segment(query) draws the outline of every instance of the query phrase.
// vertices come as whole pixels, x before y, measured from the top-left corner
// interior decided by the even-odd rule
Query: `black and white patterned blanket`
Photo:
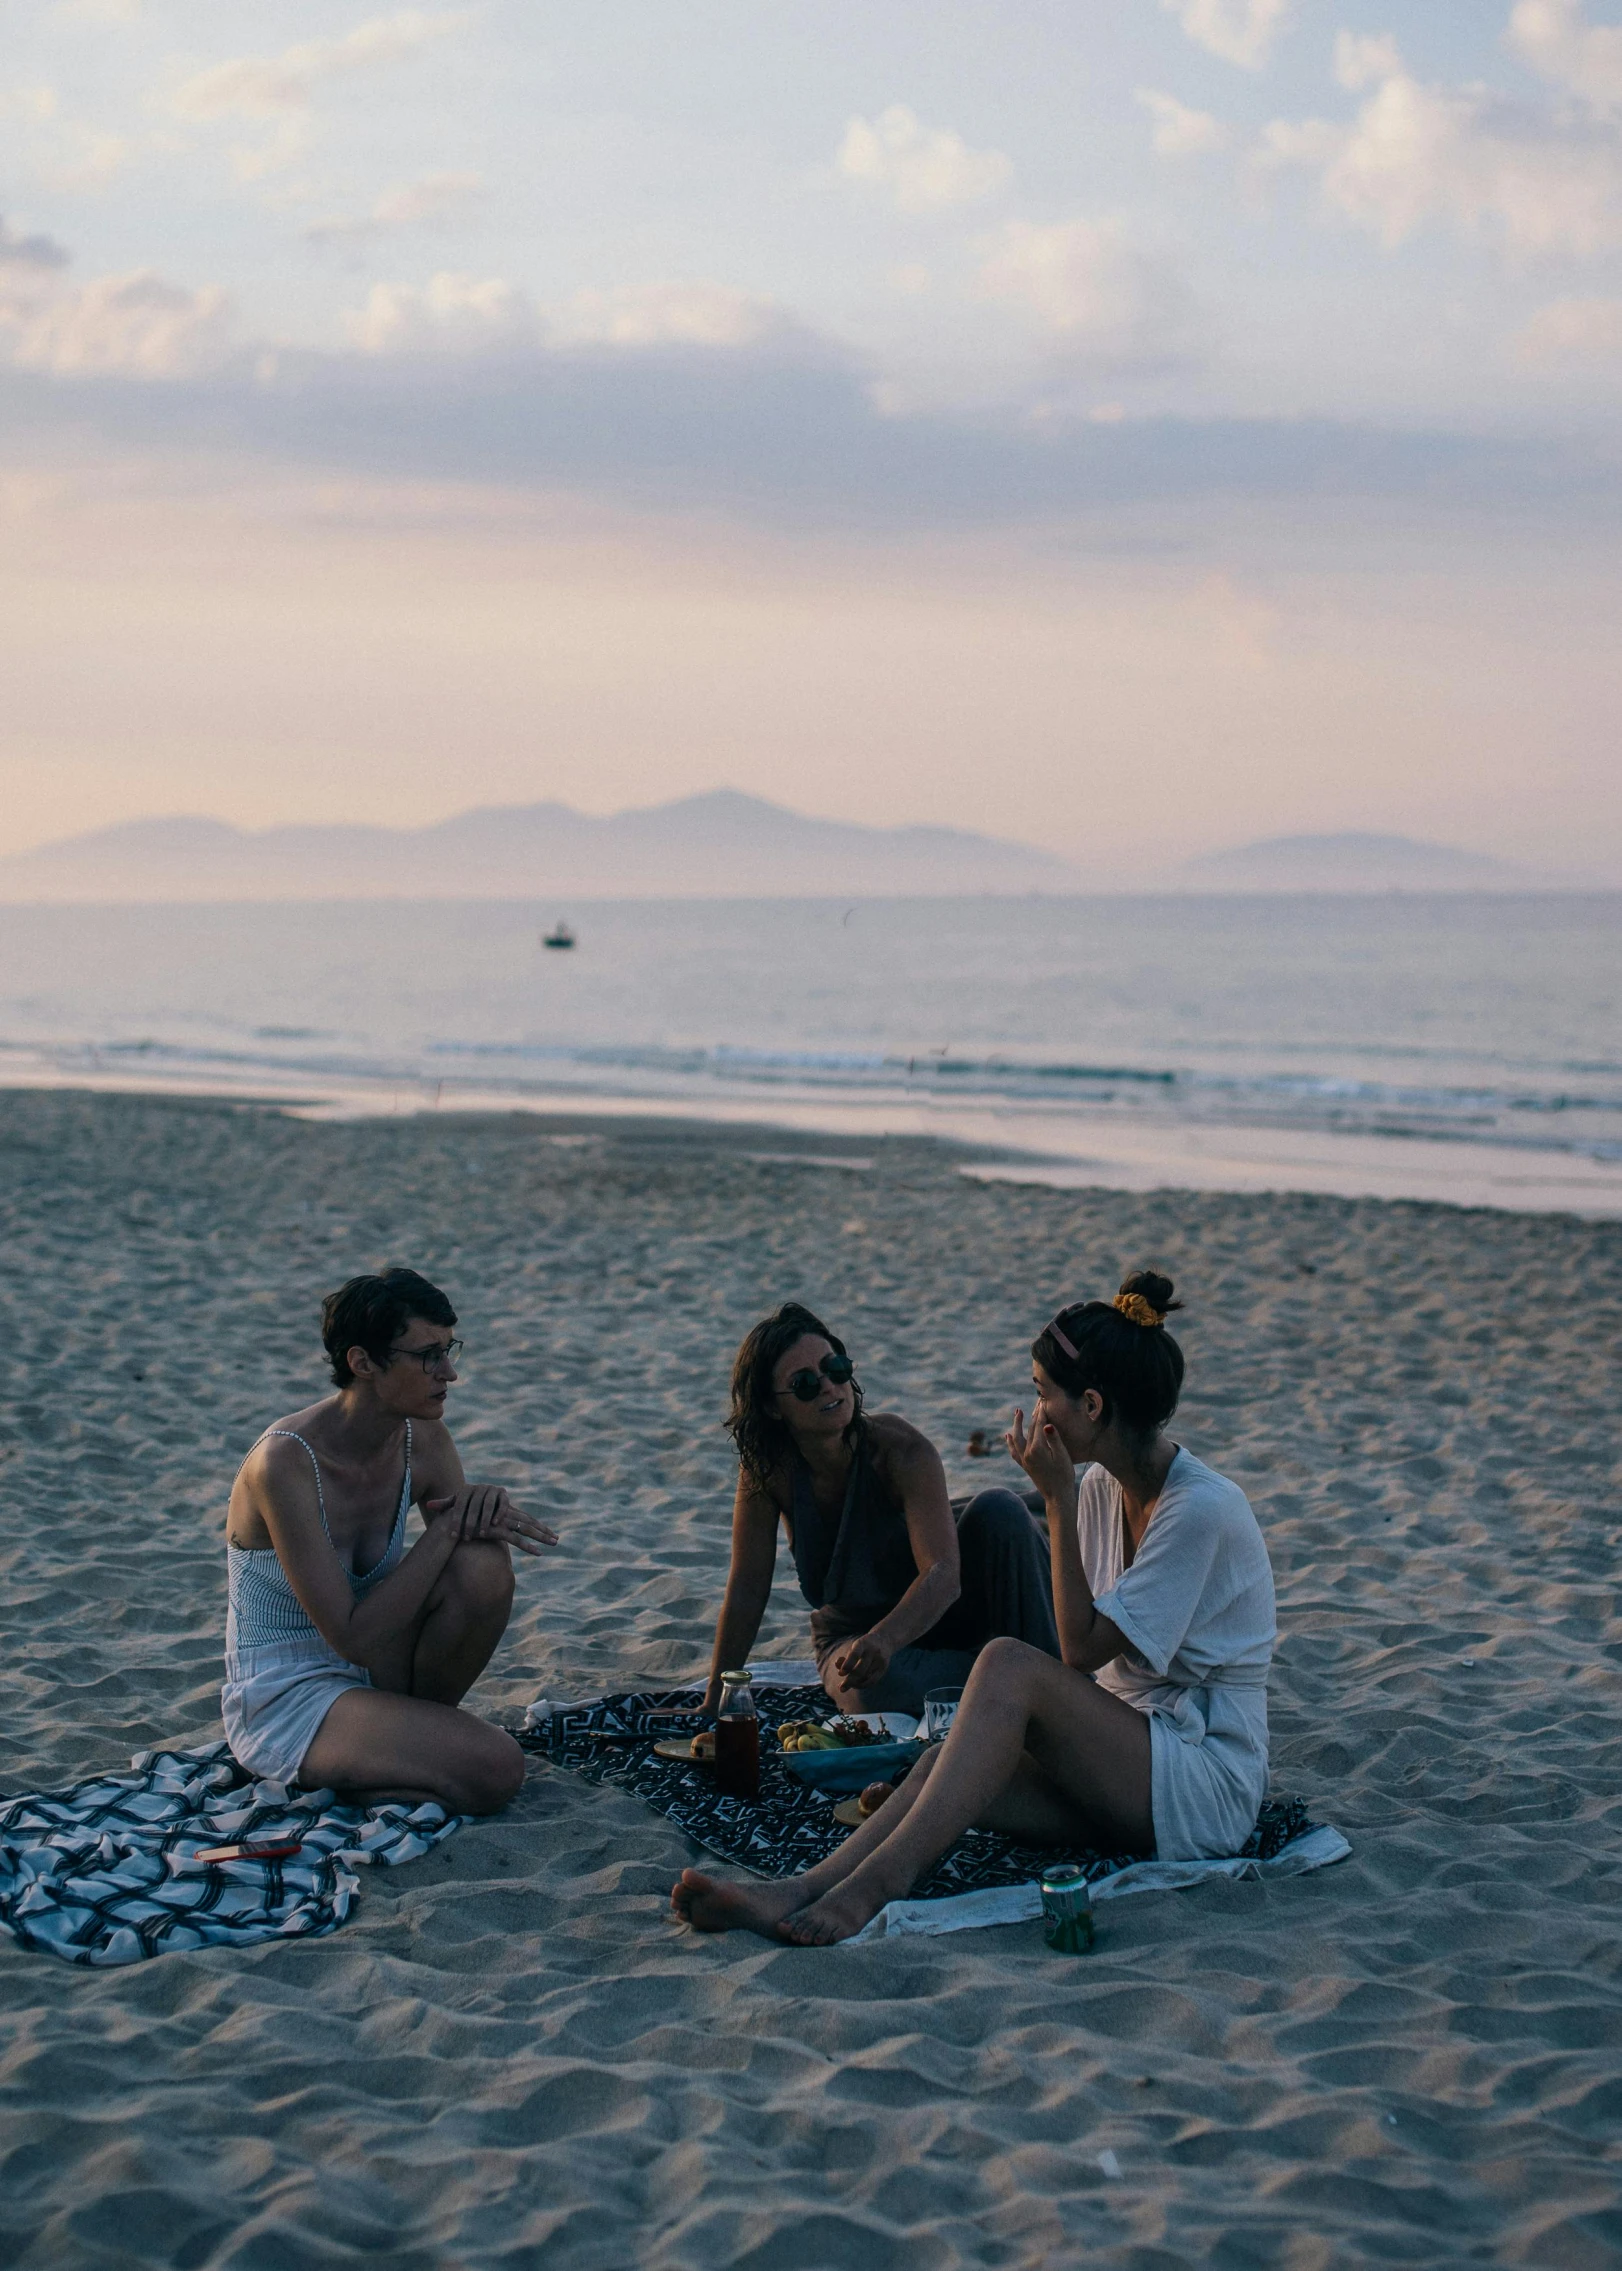
[[[257,1782],[238,1765],[223,1740],[191,1749],[137,1753],[128,1774],[103,1776],[67,1790],[0,1800],[0,1923],[23,1944],[84,1966],[117,1966],[171,1951],[331,1933],[342,1922],[358,1889],[352,1864],[393,1865],[416,1858],[459,1828],[464,1819],[431,1804],[364,1809],[336,1804],[330,1791],[289,1797],[277,1784]],[[198,1850],[239,1842],[296,1841],[300,1852],[287,1860],[197,1863]]]
[[[652,1755],[655,1739],[694,1732],[712,1722],[693,1707],[693,1690],[613,1695],[574,1707],[562,1706],[518,1738],[528,1747],[591,1782],[611,1784],[636,1796],[709,1851],[764,1878],[796,1875],[822,1861],[850,1832],[834,1820],[830,1799],[795,1777],[775,1741],[762,1740],[761,1799],[750,1803],[717,1795],[709,1772]],[[1020,1846],[995,1833],[970,1829],[915,1889],[914,1899],[939,1899],[988,1888],[1022,1885],[1065,1859],[1082,1865],[1092,1881],[1118,1874],[1138,1857]],[[1242,1858],[1269,1861],[1313,1829],[1301,1800],[1271,1798],[1265,1805]],[[809,1687],[761,1689],[756,1698],[764,1735],[788,1720],[822,1719],[830,1709],[823,1689]]]

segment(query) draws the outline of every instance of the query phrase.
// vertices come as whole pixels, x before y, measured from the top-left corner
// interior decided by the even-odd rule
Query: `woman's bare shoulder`
[[[301,1459],[308,1467],[310,1448],[320,1451],[319,1437],[329,1398],[317,1402],[268,1422],[250,1450],[249,1459],[275,1460],[279,1464]]]
[[[238,1473],[238,1486],[245,1484],[255,1494],[267,1486],[281,1494],[290,1483],[296,1488],[301,1480],[314,1495],[312,1456],[319,1453],[320,1418],[325,1405],[317,1403],[270,1422],[246,1453]]]
[[[893,1466],[907,1466],[920,1459],[938,1462],[939,1454],[931,1439],[912,1423],[897,1413],[880,1412],[867,1415],[867,1421],[874,1452]]]
[[[312,1465],[307,1433],[321,1407],[317,1404],[272,1422],[246,1453],[233,1483],[227,1514],[227,1535],[232,1543],[250,1550],[262,1548],[272,1543],[262,1510],[268,1500],[286,1514],[317,1505],[316,1471]]]
[[[410,1455],[413,1499],[419,1503],[425,1492],[456,1487],[462,1471],[451,1432],[441,1419],[418,1418],[411,1423]]]

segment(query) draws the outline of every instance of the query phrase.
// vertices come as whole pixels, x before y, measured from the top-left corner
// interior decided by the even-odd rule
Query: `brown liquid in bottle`
[[[758,1798],[760,1785],[759,1719],[751,1712],[747,1715],[720,1715],[715,1723],[715,1782],[718,1793],[750,1800]]]

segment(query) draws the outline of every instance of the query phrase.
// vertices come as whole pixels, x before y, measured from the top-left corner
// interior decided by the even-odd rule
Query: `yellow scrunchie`
[[[1143,1328],[1157,1328],[1164,1325],[1166,1313],[1157,1309],[1139,1292],[1117,1294],[1112,1306],[1127,1320]]]

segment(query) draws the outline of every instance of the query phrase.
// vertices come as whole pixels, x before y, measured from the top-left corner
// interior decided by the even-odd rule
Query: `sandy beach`
[[[827,1952],[685,1936],[663,1903],[691,1848],[660,1818],[536,1763],[519,1802],[414,1865],[366,1876],[357,1915],[332,1938],[82,1973],[0,1939],[0,2259],[27,2271],[141,2265],[283,2271],[369,2260],[399,2271],[544,2264],[548,2271],[917,2271],[1036,2266],[1610,2265],[1622,2257],[1622,1630],[1614,1577],[1622,1534],[1621,1224],[1317,1197],[1060,1190],[964,1179],[947,1150],[899,1139],[861,1148],[756,1130],[499,1115],[325,1123],[205,1101],[13,1091],[0,1096],[0,1185],[9,1394],[0,1410],[0,1789],[9,1794],[121,1765],[138,1746],[217,1734],[227,1486],[262,1425],[319,1392],[318,1298],[354,1270],[407,1260],[451,1291],[469,1351],[450,1417],[470,1472],[506,1482],[563,1534],[557,1555],[522,1569],[515,1621],[473,1705],[513,1721],[531,1698],[678,1680],[701,1667],[725,1568],[732,1468],[720,1421],[731,1348],[760,1310],[795,1294],[846,1334],[875,1407],[900,1409],[933,1433],[958,1490],[1008,1473],[962,1452],[1022,1396],[1029,1338],[1062,1298],[1112,1289],[1127,1264],[1158,1259],[1179,1281],[1190,1385],[1175,1433],[1250,1493],[1275,1561],[1282,1637],[1272,1684],[1274,1782],[1352,1838],[1353,1858],[1315,1876],[1118,1901],[1089,1960],[1051,1956],[1033,1926]],[[803,1655],[806,1611],[781,1570],[759,1653]]]

